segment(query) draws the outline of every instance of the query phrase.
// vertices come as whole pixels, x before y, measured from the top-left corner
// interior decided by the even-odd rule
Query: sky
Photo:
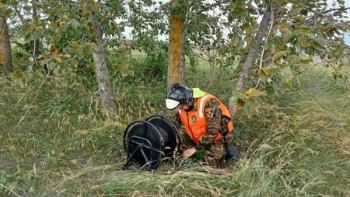
[[[349,47],[350,45],[350,32],[347,32],[344,36],[345,42]],[[345,7],[350,7],[350,0],[345,0]],[[348,18],[350,21],[350,10],[348,10],[347,13]]]

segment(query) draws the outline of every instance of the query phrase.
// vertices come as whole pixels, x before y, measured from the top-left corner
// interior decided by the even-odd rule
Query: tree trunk
[[[34,39],[29,42],[29,44],[32,56],[33,56],[34,64],[35,65],[37,66],[38,64],[38,57],[40,53],[40,50],[42,45],[40,41],[40,39],[38,39],[37,34],[34,34]],[[39,19],[37,9],[38,4],[37,0],[33,0],[31,1],[32,5],[32,14],[33,22],[37,27],[39,24]]]
[[[94,30],[94,36],[93,36],[96,42],[96,45],[92,51],[95,67],[96,65],[96,71],[95,69],[98,84],[99,88],[100,97],[102,101],[103,105],[108,111],[111,115],[116,115],[117,111],[116,104],[113,98],[113,90],[110,83],[110,78],[108,72],[103,45],[102,37],[102,33],[93,11],[91,11],[89,15],[89,21],[93,24]]]
[[[268,6],[260,24],[258,31],[255,36],[254,40],[251,46],[250,46],[248,54],[243,66],[242,70],[239,76],[239,78],[237,82],[236,91],[244,93],[245,85],[247,79],[254,64],[258,56],[258,54],[260,50],[263,39],[265,35],[269,28],[269,24],[271,20],[271,6]],[[235,115],[237,111],[237,105],[234,103],[230,103],[230,110],[233,116],[234,115]]]
[[[171,0],[171,6],[173,10],[177,10],[176,13],[172,12],[170,13],[169,22],[169,46],[168,69],[168,87],[175,83],[179,82],[183,82],[185,77],[185,40],[186,36],[185,19],[185,9],[175,9],[183,1],[177,0]]]
[[[245,84],[248,77],[252,68],[252,67],[258,56],[258,53],[261,46],[262,41],[269,27],[269,25],[271,18],[271,6],[267,7],[267,8],[265,13],[260,24],[258,31],[252,44],[249,49],[248,55],[245,61],[237,83],[236,90],[240,92],[244,92]]]
[[[7,18],[4,16],[3,15],[0,19],[0,68],[2,67],[8,71],[12,71],[13,70],[12,65],[12,58],[11,51],[10,38],[7,23]]]

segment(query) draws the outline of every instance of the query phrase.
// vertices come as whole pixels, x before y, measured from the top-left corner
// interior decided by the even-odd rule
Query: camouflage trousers
[[[206,145],[204,149],[204,155],[200,160],[200,162],[206,165],[215,166],[219,168],[221,168],[225,161],[223,157],[225,153],[226,149],[223,138],[222,139],[215,141],[209,145]],[[182,141],[180,152],[181,152],[196,145],[189,137],[185,132],[180,132],[180,137]],[[232,136],[227,134],[226,139],[229,143],[232,139]]]
[[[215,166],[219,168],[221,168],[225,161],[224,158],[224,156],[226,149],[223,138],[214,142],[210,146],[206,146],[204,152],[205,150],[203,158],[201,160],[203,163],[211,166]]]
[[[196,153],[191,156],[191,158],[195,159],[195,160],[200,162],[201,164],[213,166],[220,168],[221,168],[225,161],[224,158],[224,156],[226,149],[223,138],[219,140],[214,142],[209,145],[206,145],[205,148],[199,150],[198,149]],[[182,149],[185,150],[187,149]]]

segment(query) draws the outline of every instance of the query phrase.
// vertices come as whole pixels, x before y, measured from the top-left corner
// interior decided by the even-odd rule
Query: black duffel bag
[[[226,143],[225,142],[226,146],[226,151],[224,155],[224,157],[226,161],[231,159],[238,158],[239,156],[239,154],[237,150],[233,145]]]

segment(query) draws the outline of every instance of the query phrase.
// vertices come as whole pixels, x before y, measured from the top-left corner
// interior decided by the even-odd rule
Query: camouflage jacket
[[[190,138],[185,131],[182,130],[180,133],[182,140],[184,150],[185,149],[195,146],[196,149],[199,150],[203,148],[207,149],[213,144],[214,140],[220,131],[224,132],[228,130],[227,125],[227,118],[221,114],[220,104],[213,98],[207,101],[204,108],[205,118],[206,116],[207,125],[206,132],[201,139],[197,144],[194,144],[192,140]],[[194,99],[194,105],[192,109],[190,110],[195,111],[197,110],[196,99]],[[179,122],[180,122],[179,114],[177,112],[176,117]]]

